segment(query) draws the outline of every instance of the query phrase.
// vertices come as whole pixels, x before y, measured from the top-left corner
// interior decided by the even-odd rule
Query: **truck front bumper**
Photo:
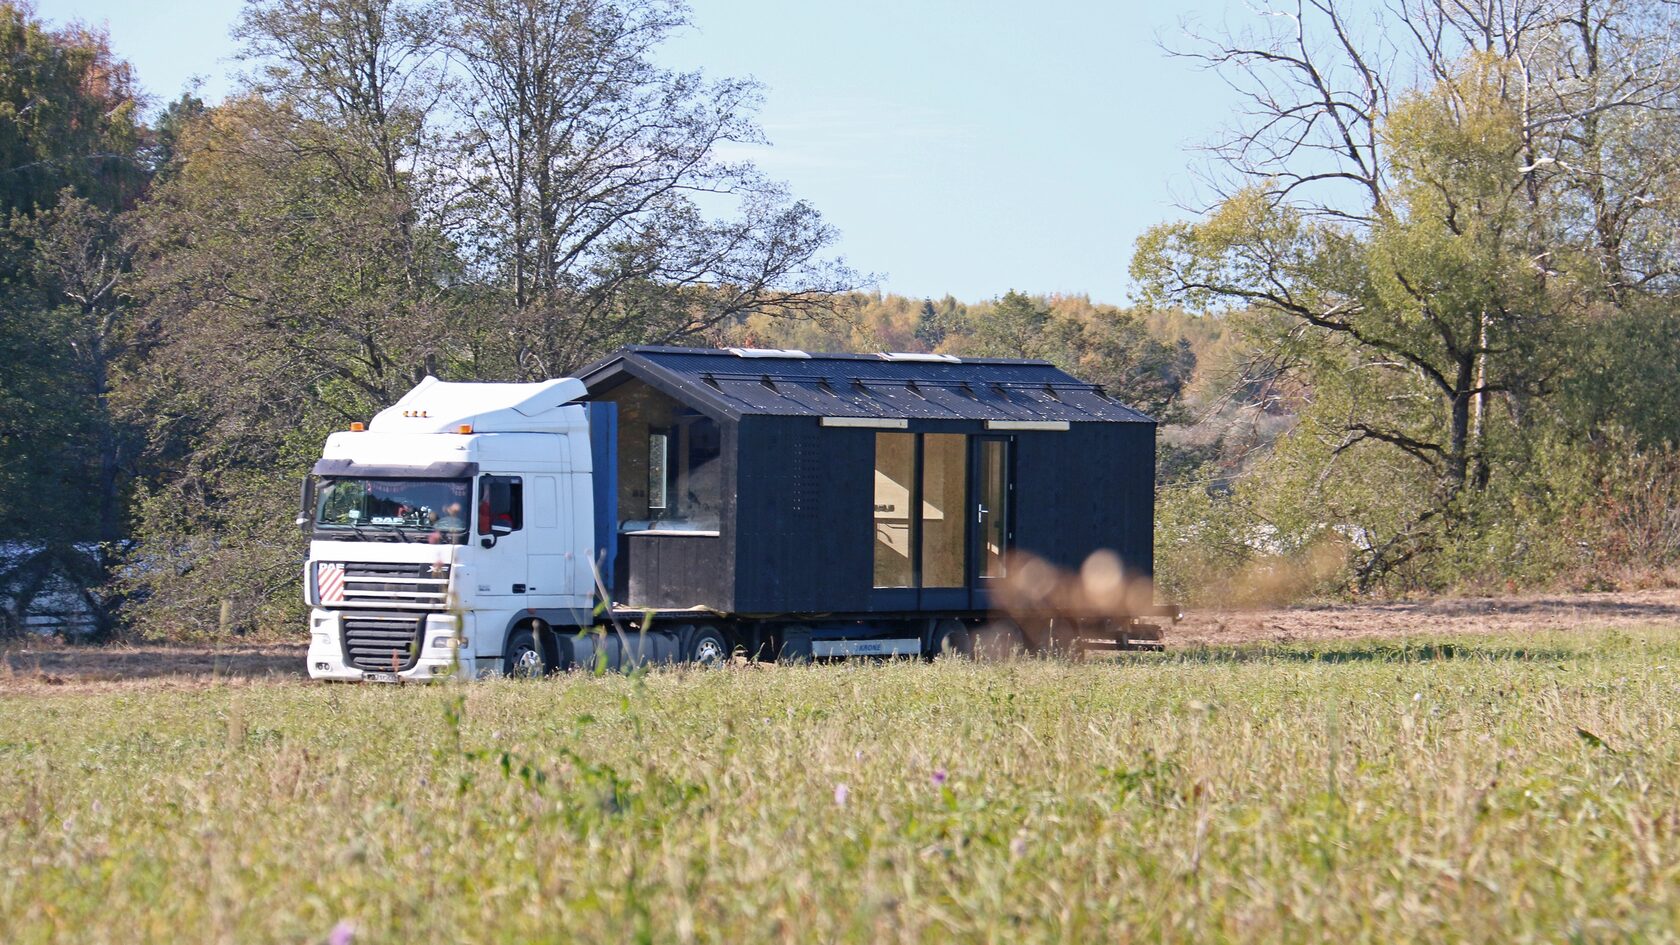
[[[397,673],[365,671],[346,662],[339,611],[316,608],[310,614],[310,640],[307,656],[307,667],[311,679],[342,681],[389,681],[410,682],[429,681],[453,677],[471,680],[479,675],[479,663],[468,646],[461,645],[468,639],[470,615],[459,617],[449,614],[430,614],[421,636],[421,650],[414,666]]]

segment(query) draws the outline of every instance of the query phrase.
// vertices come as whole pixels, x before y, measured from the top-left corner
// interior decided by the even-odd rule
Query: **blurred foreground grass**
[[[408,688],[276,684],[0,696],[0,940],[7,942],[314,942],[348,919],[359,942],[690,941],[1446,941],[1675,940],[1680,917],[1680,630],[1462,640],[1426,649],[1382,640],[1338,647],[1212,650],[1142,656],[1114,664],[861,664]]]

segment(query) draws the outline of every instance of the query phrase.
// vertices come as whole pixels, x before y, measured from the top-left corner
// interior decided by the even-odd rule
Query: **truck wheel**
[[[684,652],[684,660],[708,668],[717,668],[728,664],[732,658],[730,647],[721,633],[715,628],[702,626],[693,629]]]
[[[504,658],[504,671],[507,676],[517,678],[536,678],[546,675],[550,670],[549,660],[533,628],[526,624],[520,627],[509,637]]]
[[[1006,621],[997,621],[977,630],[972,633],[974,655],[976,659],[986,661],[1001,661],[1014,658],[1025,653],[1027,649],[1025,638],[1021,631],[1014,623]]]
[[[783,631],[781,646],[778,656],[778,662],[786,664],[807,663],[812,660],[812,642],[810,629],[802,626],[793,626]]]
[[[931,654],[934,658],[949,657],[973,657],[973,639],[966,627],[958,620],[942,620],[937,626],[932,638]]]

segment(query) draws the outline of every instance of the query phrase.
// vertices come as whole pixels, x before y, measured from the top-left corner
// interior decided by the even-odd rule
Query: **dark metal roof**
[[[1045,361],[1013,359],[907,360],[925,357],[828,353],[776,356],[736,354],[736,350],[640,346],[627,348],[580,371],[577,375],[593,393],[612,387],[629,374],[694,405],[733,418],[756,414],[871,418],[1154,423],[1152,419],[1112,398],[1097,385],[1082,382]]]

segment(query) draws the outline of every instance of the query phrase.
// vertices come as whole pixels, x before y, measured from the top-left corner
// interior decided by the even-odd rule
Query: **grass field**
[[[1680,629],[1645,629],[1458,639],[1430,648],[1390,641],[1166,652],[1105,664],[873,664],[715,671],[419,688],[319,686],[291,682],[23,691],[0,696],[0,941],[314,942],[347,921],[359,942],[688,941],[1546,941],[1675,940],[1680,905]]]

